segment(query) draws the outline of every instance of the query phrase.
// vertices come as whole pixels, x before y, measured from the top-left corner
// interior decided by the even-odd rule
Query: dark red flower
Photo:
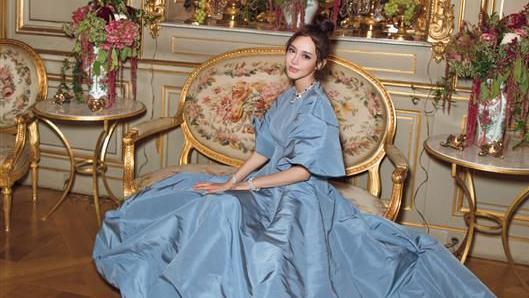
[[[527,25],[527,17],[525,14],[519,13],[515,13],[505,17],[505,24],[508,28],[513,29],[517,29],[521,28],[526,25]]]
[[[97,17],[101,18],[102,19],[107,23],[115,19],[113,9],[109,6],[103,6],[97,10]]]

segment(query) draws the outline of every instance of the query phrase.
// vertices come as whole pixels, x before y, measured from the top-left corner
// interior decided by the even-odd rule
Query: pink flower
[[[76,26],[82,21],[83,21],[86,16],[90,11],[90,6],[87,5],[79,8],[72,13],[72,21],[74,26]]]
[[[447,53],[447,59],[453,61],[460,62],[464,59],[463,58],[461,54],[454,51],[450,51],[448,52]]]
[[[2,94],[4,98],[8,98],[9,97],[14,93],[14,89],[9,85],[5,85],[2,89]]]
[[[481,40],[491,44],[495,44],[497,40],[497,35],[495,32],[491,31],[492,32],[487,32],[483,33],[480,37]]]
[[[506,26],[511,29],[517,29],[522,27],[526,25],[527,23],[527,18],[525,14],[519,13],[515,13],[505,17]]]
[[[135,41],[138,35],[139,28],[137,24],[129,20],[123,19],[125,20],[120,20],[112,21],[105,26],[105,29],[107,37],[106,45],[103,45],[103,48],[114,48],[121,49],[127,47],[131,47]]]
[[[527,26],[526,28],[518,28],[513,30],[515,34],[519,35],[521,37],[527,37],[528,35],[527,28],[526,30]]]
[[[262,91],[261,94],[262,99],[266,102],[270,102],[276,99],[279,94],[283,91],[277,84],[273,84],[272,83],[265,85],[265,86]]]

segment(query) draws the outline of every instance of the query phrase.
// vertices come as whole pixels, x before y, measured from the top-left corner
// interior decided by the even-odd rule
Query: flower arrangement
[[[402,13],[404,23],[407,27],[411,25],[416,15],[418,6],[416,0],[389,0],[384,6],[384,12],[387,17],[392,18],[397,16]]]
[[[468,79],[473,81],[470,99],[468,103],[468,113],[466,131],[467,142],[472,145],[476,132],[476,124],[478,120],[486,126],[490,125],[498,114],[486,108],[481,110],[480,105],[491,105],[498,99],[505,99],[505,105],[504,114],[500,115],[505,122],[504,127],[518,131],[522,137],[522,142],[529,143],[529,133],[527,129],[529,118],[529,3],[522,11],[502,18],[495,14],[489,15],[483,14],[481,25],[472,25],[466,24],[450,41],[446,51],[445,57],[448,66],[445,78],[440,84],[435,96],[436,101],[442,101],[443,107],[447,104],[450,109],[451,96],[454,92],[453,83],[455,78]]]
[[[106,106],[111,106],[115,99],[116,80],[120,70],[126,61],[130,59],[131,78],[134,98],[136,94],[136,74],[138,58],[140,47],[140,33],[142,22],[146,19],[143,11],[126,5],[125,0],[92,0],[85,6],[79,8],[73,12],[71,25],[65,26],[65,32],[74,39],[73,53],[77,63],[73,71],[74,77],[73,90],[77,99],[83,102],[82,89],[82,84],[85,79],[90,88],[89,95],[94,97],[107,96]],[[103,94],[90,94],[95,89]]]

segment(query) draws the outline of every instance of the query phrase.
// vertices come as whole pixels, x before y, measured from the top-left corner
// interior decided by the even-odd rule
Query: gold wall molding
[[[171,53],[176,54],[198,57],[208,58],[217,54],[220,46],[219,43],[229,44],[234,46],[225,47],[224,51],[232,50],[238,48],[248,47],[273,46],[282,46],[282,44],[273,44],[267,43],[251,42],[243,40],[226,39],[214,38],[206,38],[208,37],[201,38],[192,36],[176,35],[172,35],[171,38]],[[200,42],[205,43],[212,44],[208,47],[202,47],[205,48],[209,48],[215,50],[215,53],[201,52],[194,49],[184,50],[178,50],[178,47],[181,47],[182,44],[187,44],[191,45],[190,41]],[[192,47],[197,47],[194,43]],[[201,63],[196,63],[197,66]]]
[[[7,32],[8,22],[7,24],[8,13],[7,0],[0,0],[0,15],[1,19],[0,24],[0,38],[7,38]]]
[[[172,103],[175,102],[178,106],[178,101],[180,97],[181,87],[164,85],[161,90],[161,94],[162,98],[161,103],[162,110],[161,113],[161,117],[169,117],[173,107]],[[156,140],[156,146],[157,152],[160,157],[160,167],[167,167],[168,165],[165,151],[170,152],[168,148],[169,144],[168,137],[169,139],[169,134],[164,134],[163,136],[159,136]],[[174,94],[176,99],[175,101],[170,100],[172,94]],[[174,111],[175,116],[179,111]]]
[[[421,111],[405,109],[396,109],[397,121],[407,121],[411,122],[410,128],[407,134],[407,154],[408,164],[412,162],[413,164],[408,172],[408,185],[407,190],[412,192],[406,192],[405,201],[403,205],[403,210],[407,211],[414,208],[414,203],[411,199],[413,195],[415,188],[417,173],[417,167],[421,143],[420,138],[421,133],[422,113]],[[398,126],[402,127],[402,123]],[[411,155],[413,151],[413,156]]]
[[[44,24],[29,24],[30,21],[42,21],[40,20],[32,20],[30,14],[30,10],[31,0],[16,0],[16,33],[21,34],[29,34],[45,36],[51,36],[66,37],[62,28],[62,23],[60,22],[49,21],[43,22]],[[61,24],[61,26],[50,26],[49,23],[54,23]],[[47,23],[49,25],[44,25]]]
[[[370,71],[384,72],[391,73],[412,74],[416,74],[417,58],[416,54],[412,53],[400,53],[396,52],[376,51],[350,49],[337,49],[336,52],[337,56],[343,57],[350,60],[357,64],[362,65],[363,68]],[[384,61],[378,59],[387,58],[394,62],[397,59],[408,59],[406,64],[410,67],[406,69],[392,68],[387,68],[372,66],[365,65],[364,63],[359,63],[360,58],[356,59],[350,59],[353,57],[357,57],[359,55],[371,56],[366,60],[373,61]],[[345,55],[341,53],[349,54],[350,55]],[[357,62],[352,61],[357,60]]]
[[[435,62],[440,63],[443,59],[446,48],[454,28],[454,15],[453,6],[450,0],[432,0],[431,4],[433,7],[429,29],[428,39],[432,44],[432,55]]]

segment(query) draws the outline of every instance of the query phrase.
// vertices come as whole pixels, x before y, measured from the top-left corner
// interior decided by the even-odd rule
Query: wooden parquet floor
[[[59,196],[60,192],[39,188],[39,201],[34,205],[31,200],[31,191],[29,187],[20,186],[15,189],[12,213],[12,231],[8,233],[0,230],[0,298],[45,297],[62,298],[89,297],[105,298],[119,297],[119,293],[98,276],[91,259],[91,252],[95,235],[97,231],[94,209],[90,197],[75,195],[71,195],[55,213],[46,221],[39,220],[49,209]],[[517,266],[518,278],[512,268],[501,262],[473,258],[469,260],[468,266],[498,297],[519,298],[529,297],[529,266]],[[109,201],[103,201],[103,211],[114,207]],[[520,278],[526,282],[525,286],[520,282]]]
[[[119,297],[119,292],[114,290],[101,279],[97,273],[91,259],[91,252],[97,228],[93,205],[88,197],[73,195],[67,198],[61,207],[46,221],[40,220],[59,197],[60,192],[43,189],[39,189],[39,200],[37,204],[33,204],[31,198],[31,189],[27,187],[17,187],[15,191],[12,209],[12,227],[9,233],[0,230],[0,297],[16,298],[21,297],[54,297],[58,298],[91,297]],[[102,204],[105,209],[112,208],[111,203]]]

